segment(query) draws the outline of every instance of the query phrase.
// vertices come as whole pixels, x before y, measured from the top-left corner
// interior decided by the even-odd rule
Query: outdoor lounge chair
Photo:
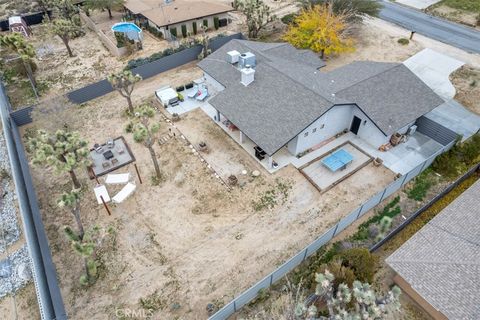
[[[124,201],[127,198],[135,191],[136,187],[136,185],[132,183],[128,182],[121,190],[121,191],[116,194],[112,199],[113,202],[116,203],[120,203]]]
[[[208,95],[208,90],[205,86],[204,88],[200,89],[200,94],[196,96],[196,100],[200,101],[204,101],[205,99]]]
[[[103,199],[106,203],[111,201],[111,199],[105,186],[106,185],[97,185],[94,189],[94,191],[98,204],[102,204],[101,196]]]
[[[129,182],[130,177],[130,173],[125,173],[121,174],[108,174],[105,181],[106,184],[125,184]]]
[[[199,93],[198,87],[196,84],[191,91],[187,95],[188,98],[192,98],[192,99],[196,97]]]

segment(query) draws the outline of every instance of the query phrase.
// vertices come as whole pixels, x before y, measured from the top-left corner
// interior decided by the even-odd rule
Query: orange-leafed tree
[[[283,38],[297,48],[308,49],[320,53],[322,59],[327,55],[337,53],[350,52],[354,51],[354,42],[352,38],[348,36],[347,32],[349,27],[348,22],[348,14],[334,14],[328,6],[317,5],[311,8],[305,9],[296,17],[295,22],[289,28]]]

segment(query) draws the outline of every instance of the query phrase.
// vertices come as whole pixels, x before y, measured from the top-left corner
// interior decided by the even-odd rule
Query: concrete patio
[[[189,98],[188,95],[189,94],[196,90],[195,88],[191,88],[181,92],[184,98],[184,101],[180,101],[178,105],[176,106],[170,106],[166,109],[170,114],[174,114],[175,113],[179,115],[180,115],[193,110],[197,108],[202,106],[206,102],[197,100],[194,98]]]
[[[459,103],[453,99],[448,101],[426,114],[426,117],[438,123],[462,136],[462,141],[463,141],[480,131],[480,116],[475,114],[468,110]]]
[[[367,154],[374,158],[379,158],[383,160],[383,165],[387,168],[396,173],[405,174],[419,165],[443,148],[441,144],[430,138],[418,132],[414,133],[407,141],[396,146],[385,152],[380,151],[356,135],[350,132],[342,135],[337,138],[300,158],[294,156],[284,147],[274,154],[272,158],[279,166],[271,169],[268,164],[268,157],[261,161],[256,158],[254,151],[255,143],[244,136],[244,141],[240,144],[240,134],[239,130],[231,130],[222,123],[225,119],[222,115],[221,122],[215,121],[221,128],[241,146],[269,172],[273,173],[282,168],[290,164],[299,169],[309,163],[343,144],[350,142]],[[206,103],[200,107],[213,121],[218,112],[210,105]]]
[[[371,158],[360,150],[350,143],[343,144],[345,145],[340,145],[337,150],[343,149],[353,156],[353,161],[346,166],[343,170],[332,171],[325,166],[321,161],[332,154],[328,153],[314,160],[310,163],[307,163],[301,170],[314,186],[322,192],[326,191],[350,176],[367,164],[371,161]]]

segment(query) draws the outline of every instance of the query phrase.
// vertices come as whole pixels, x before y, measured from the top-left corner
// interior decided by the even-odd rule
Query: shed
[[[32,33],[25,20],[20,16],[11,16],[13,17],[9,17],[9,28],[11,32],[17,32],[22,34],[26,37],[29,37]]]

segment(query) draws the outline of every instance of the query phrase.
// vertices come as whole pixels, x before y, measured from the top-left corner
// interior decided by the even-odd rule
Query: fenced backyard
[[[131,70],[133,74],[139,74],[143,79],[147,79],[159,74],[197,60],[202,49],[202,45],[197,45],[137,67]],[[70,101],[76,104],[81,104],[110,93],[114,90],[106,78],[102,80],[79,89],[69,92],[66,95]],[[32,122],[31,113],[35,106],[28,106],[12,113],[11,116],[17,124],[19,126],[25,125]],[[233,35],[215,38],[210,41],[209,47],[213,52],[232,39],[243,39],[241,32]]]
[[[406,174],[398,178],[385,188],[373,196],[367,201],[358,207],[311,243],[268,275],[221,308],[221,309],[209,318],[209,320],[219,320],[226,319],[257,297],[260,291],[268,288],[282,278],[325,245],[337,235],[370,210],[378,205],[401,188],[431,165],[437,156],[449,150],[455,144],[456,140],[452,140],[440,150]]]

